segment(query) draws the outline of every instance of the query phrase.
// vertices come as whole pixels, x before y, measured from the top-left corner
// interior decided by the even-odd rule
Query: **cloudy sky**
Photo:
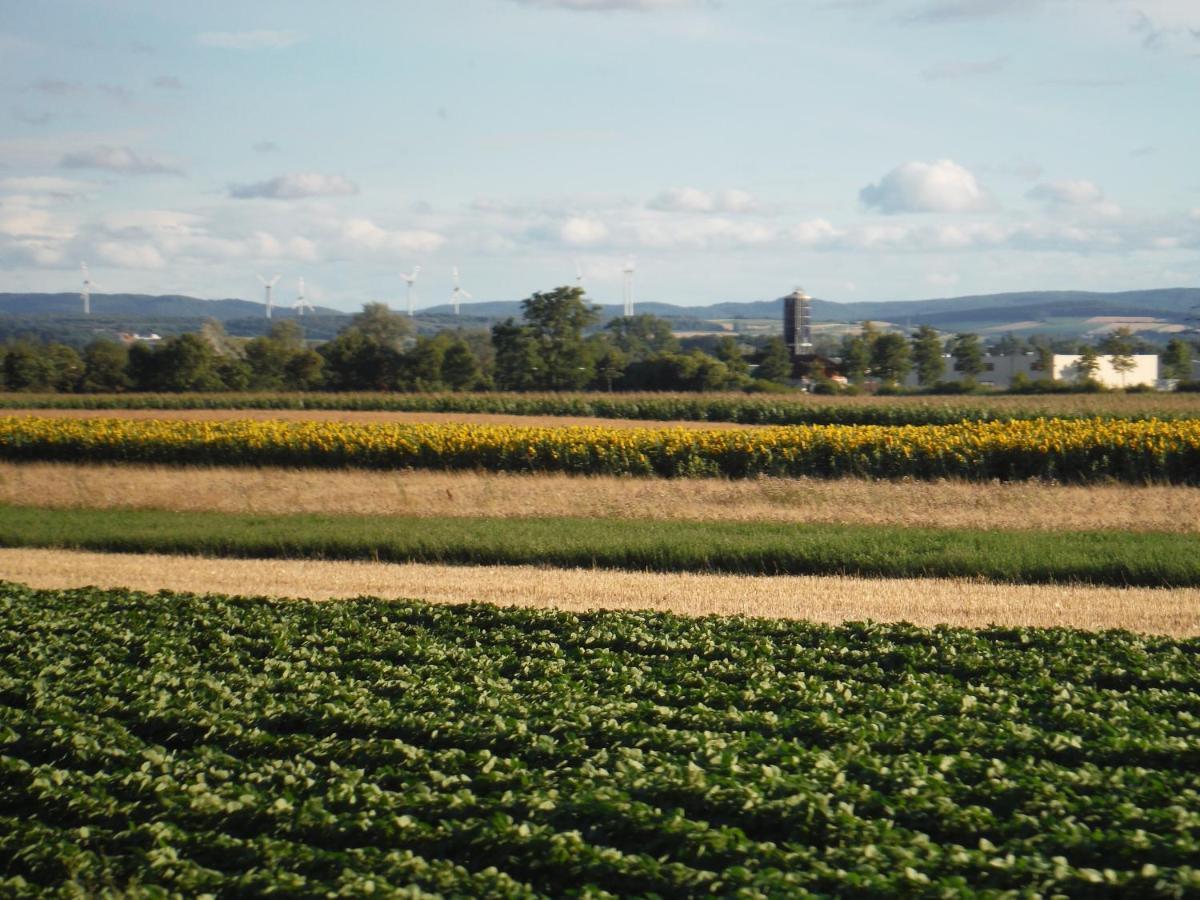
[[[901,299],[1028,289],[1118,290],[1200,284],[1200,3],[1195,0],[382,0],[167,3],[150,0],[0,0],[0,291],[74,291],[82,259],[105,290],[258,298],[256,274],[284,276],[276,302],[289,302],[302,275],[311,300],[349,310],[370,299],[404,304],[400,273],[420,264],[418,306],[446,302],[454,264],[475,299],[511,299],[573,280],[577,261],[595,300],[619,303],[621,267],[636,256],[635,297],[689,305],[776,297],[797,285],[832,300]]]

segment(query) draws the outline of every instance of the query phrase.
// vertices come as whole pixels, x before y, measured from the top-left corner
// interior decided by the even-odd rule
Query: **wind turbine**
[[[304,279],[303,277],[298,277],[298,293],[297,298],[293,307],[297,312],[298,316],[303,317],[306,306],[309,311],[315,313],[315,308],[306,301]]]
[[[273,288],[279,280],[281,276],[277,273],[272,279],[268,280],[260,275],[256,276],[265,288],[265,310],[266,318],[270,319],[272,311],[272,294]]]
[[[628,259],[623,270],[623,286],[624,316],[628,317],[632,317],[634,313],[633,292],[633,277],[635,270],[635,260],[631,255]]]
[[[414,308],[415,292],[414,287],[420,271],[420,266],[418,265],[413,267],[412,273],[401,273],[401,278],[407,283],[407,302],[408,314],[410,317],[414,315]]]
[[[459,311],[460,301],[464,299],[468,300],[473,299],[471,295],[460,287],[459,278],[459,271],[456,265],[452,268],[453,278],[453,289],[451,293],[451,302],[455,316],[459,315]]]
[[[92,288],[100,286],[91,280],[89,269],[86,262],[81,262],[82,279],[82,286],[80,296],[83,306],[83,311],[84,315],[90,315],[90,298]]]

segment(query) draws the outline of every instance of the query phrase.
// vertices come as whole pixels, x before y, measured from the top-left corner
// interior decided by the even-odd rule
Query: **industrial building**
[[[984,356],[985,370],[975,380],[981,386],[1005,390],[1012,386],[1014,379],[1020,376],[1032,381],[1048,378],[1068,383],[1080,382],[1084,378],[1078,367],[1079,355],[1053,354],[1050,373],[1035,368],[1039,356],[1029,353],[1003,356],[989,355]],[[1122,373],[1113,368],[1111,356],[1098,355],[1098,368],[1093,378],[1107,388],[1124,388],[1138,386],[1158,387],[1159,378],[1159,356],[1151,354],[1130,356],[1134,366],[1129,371]],[[964,379],[963,373],[954,370],[954,360],[947,354],[945,371],[940,380],[944,382],[958,382]],[[904,387],[915,388],[919,386],[915,372],[910,372],[904,383]]]

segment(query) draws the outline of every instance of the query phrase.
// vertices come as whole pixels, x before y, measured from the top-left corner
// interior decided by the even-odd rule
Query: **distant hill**
[[[223,322],[241,319],[266,318],[263,303],[237,299],[205,300],[179,295],[92,294],[90,301],[92,315],[105,318],[132,317],[145,320],[183,318],[213,318]],[[0,293],[0,315],[23,316],[80,316],[82,312],[80,295],[76,292],[51,294],[29,293]],[[296,315],[287,305],[273,307],[273,315],[282,318]],[[317,315],[344,316],[342,311],[317,306]]]

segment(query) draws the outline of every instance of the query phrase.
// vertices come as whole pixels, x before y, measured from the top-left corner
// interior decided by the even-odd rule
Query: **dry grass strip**
[[[573,416],[553,416],[444,412],[412,412],[337,410],[237,409],[98,409],[0,409],[0,415],[74,419],[109,418],[145,420],[221,421],[236,420],[260,420],[314,422],[382,423],[456,423],[529,426],[601,426],[611,428],[650,428],[673,427],[705,430],[754,429],[766,426],[719,422],[639,420]]]
[[[1021,529],[1109,529],[1200,532],[1200,489],[1194,487],[1120,485],[1056,486],[1028,483],[907,482],[789,479],[725,480],[716,479],[672,480],[550,474],[531,475],[479,473],[338,471],[21,463],[0,463],[0,503],[56,507],[157,509],[265,514],[308,512],[368,515],[525,517],[534,516],[574,516],[667,519],[698,521],[753,521]]]
[[[900,580],[829,577],[765,577],[543,569],[534,567],[452,567],[432,565],[292,560],[228,560],[144,554],[107,554],[54,550],[0,549],[0,579],[46,588],[92,586],[323,599],[369,595],[446,602],[478,600],[495,604],[583,611],[594,609],[653,609],[685,615],[738,614],[838,623],[846,620],[908,621],[921,625],[1070,627],[1094,630],[1116,628],[1178,636],[1200,635],[1200,590],[1119,589],[1078,586],[1020,586],[981,584],[963,580]]]

